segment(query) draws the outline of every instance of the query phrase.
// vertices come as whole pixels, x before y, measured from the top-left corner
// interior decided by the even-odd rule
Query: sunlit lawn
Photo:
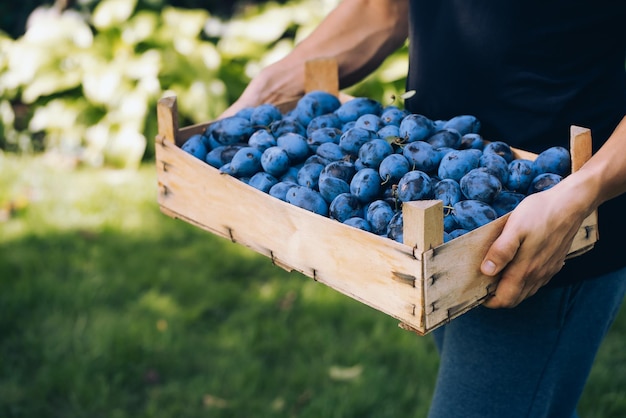
[[[156,174],[149,163],[137,171],[55,169],[43,158],[0,157],[0,417],[56,418],[93,417],[422,417],[426,414],[438,361],[432,340],[399,329],[395,320],[300,275],[283,271],[261,256],[160,213],[156,201]],[[582,417],[626,417],[626,312],[624,308],[602,349],[580,407]]]

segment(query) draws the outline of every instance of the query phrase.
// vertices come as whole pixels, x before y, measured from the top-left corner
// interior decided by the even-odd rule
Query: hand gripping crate
[[[404,229],[404,244],[341,223],[279,200],[219,171],[180,149],[185,140],[195,134],[203,133],[209,123],[195,125],[179,129],[176,97],[166,97],[158,102],[158,134],[156,138],[156,161],[159,190],[158,201],[162,212],[253,250],[269,258],[272,263],[289,271],[297,271],[398,320],[401,327],[423,335],[480,304],[494,291],[498,279],[482,275],[478,270],[484,254],[503,228],[507,215],[453,240],[443,244],[443,207],[441,201],[416,201],[403,203]],[[571,246],[569,258],[590,250],[598,239],[597,216],[595,212],[585,220]],[[591,136],[588,129],[571,127],[572,168],[577,169],[591,156]],[[533,159],[536,155],[516,149],[516,157]]]

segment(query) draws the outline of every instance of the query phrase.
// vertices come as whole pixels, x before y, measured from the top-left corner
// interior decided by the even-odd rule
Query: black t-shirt
[[[499,2],[484,0],[412,0],[410,16],[410,66],[406,90],[415,90],[415,95],[406,101],[406,108],[434,119],[444,119],[463,114],[474,114],[481,122],[481,134],[489,141],[504,141],[515,147],[538,153],[551,146],[559,145],[569,148],[569,133],[571,124],[591,128],[594,148],[600,147],[626,113],[626,2],[611,0],[518,0]],[[626,265],[626,194],[602,205],[599,209],[599,227],[600,239],[592,251],[568,261],[564,269],[552,280],[552,284],[567,283],[600,275]]]

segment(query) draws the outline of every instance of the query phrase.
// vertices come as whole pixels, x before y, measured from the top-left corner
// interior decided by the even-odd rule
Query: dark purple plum
[[[506,188],[512,191],[523,193],[526,193],[532,181],[536,176],[534,162],[526,159],[515,159],[509,163],[508,167],[509,173],[508,179],[505,184]]]
[[[330,218],[338,220],[339,222],[343,222],[347,219],[353,217],[363,217],[363,208],[362,204],[358,198],[350,193],[341,193],[335,197],[329,206],[329,214]]]
[[[563,147],[556,146],[547,149],[540,153],[536,158],[534,162],[535,164],[535,171],[537,175],[545,173],[552,173],[564,177],[571,173],[571,157],[569,151]]]
[[[412,170],[403,176],[399,181],[397,189],[398,199],[403,202],[428,199],[432,197],[432,180],[427,173],[417,170]]]
[[[471,149],[465,150],[452,150],[444,155],[438,167],[438,175],[440,179],[449,178],[458,181],[466,174],[473,169],[479,167],[480,159],[483,153],[479,150]]]
[[[496,219],[497,215],[496,211],[488,204],[484,202],[476,200],[462,200],[453,206],[453,213],[458,223],[461,228],[470,231],[486,224]]]
[[[463,194],[467,199],[484,201],[486,203],[491,203],[502,189],[502,185],[499,179],[488,171],[485,167],[480,167],[472,170],[462,177],[459,183]]]
[[[370,168],[364,168],[357,171],[350,182],[350,192],[354,195],[363,203],[369,202],[379,197],[382,191],[381,180],[377,170]]]
[[[399,132],[401,139],[405,142],[410,142],[426,140],[429,137],[435,132],[435,125],[433,121],[425,116],[418,114],[408,114],[401,122],[399,128]]]

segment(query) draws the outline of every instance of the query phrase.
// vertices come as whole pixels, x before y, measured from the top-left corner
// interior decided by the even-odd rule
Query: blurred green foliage
[[[56,151],[86,165],[132,167],[154,156],[153,140],[157,130],[156,103],[162,96],[177,95],[181,126],[212,120],[238,97],[249,81],[261,68],[285,55],[295,44],[309,33],[340,0],[302,0],[252,3],[235,9],[234,3],[210,2],[208,8],[198,8],[201,2],[179,1],[180,6],[163,5],[161,0],[84,0],[73,7],[63,9],[45,4],[32,12],[25,34],[15,38],[8,34],[0,34],[0,151],[21,152]],[[403,91],[406,72],[406,48],[388,59],[376,73],[352,88],[349,92],[386,101]],[[212,10],[210,3],[222,6]]]

